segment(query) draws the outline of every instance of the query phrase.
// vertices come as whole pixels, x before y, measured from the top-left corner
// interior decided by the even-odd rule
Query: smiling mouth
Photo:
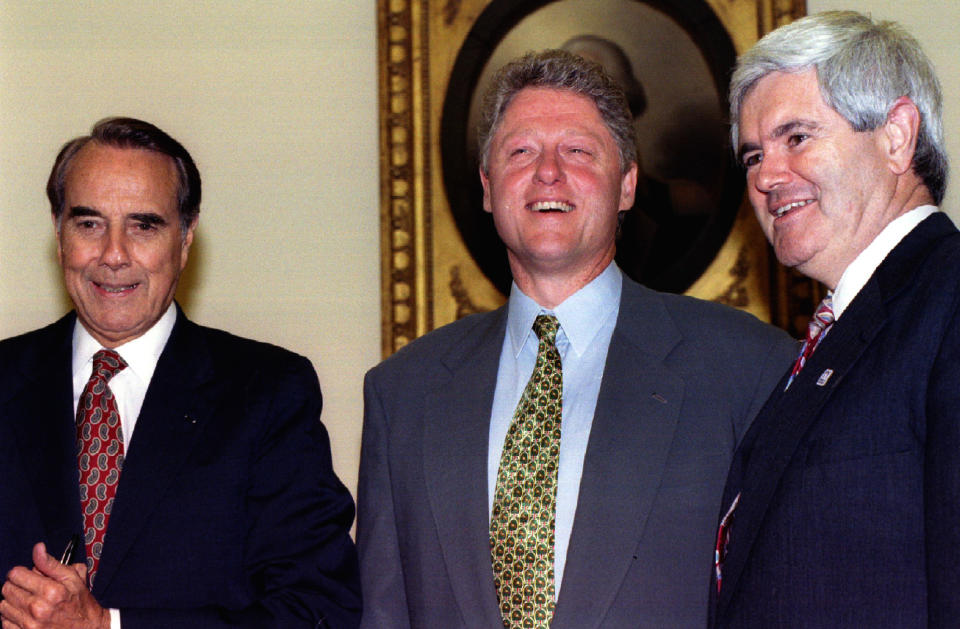
[[[537,212],[555,212],[566,213],[571,212],[574,208],[574,206],[567,203],[556,201],[541,201],[533,203],[528,206],[530,210]]]
[[[139,282],[126,285],[110,285],[93,282],[96,287],[109,294],[118,294],[134,290],[139,286]]]
[[[772,210],[772,214],[777,218],[780,218],[792,210],[803,207],[814,202],[811,198],[807,200],[798,201],[786,204]]]

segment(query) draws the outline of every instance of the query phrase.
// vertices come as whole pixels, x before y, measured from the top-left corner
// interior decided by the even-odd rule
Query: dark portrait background
[[[637,202],[624,219],[616,260],[629,276],[651,287],[672,292],[684,292],[704,272],[727,237],[742,199],[743,179],[728,150],[725,89],[736,52],[725,29],[704,0],[557,0],[495,0],[479,15],[456,58],[444,99],[440,131],[443,182],[455,221],[469,251],[483,272],[502,293],[508,292],[511,278],[503,245],[496,235],[491,216],[483,211],[476,156],[476,120],[479,101],[493,73],[506,62],[531,50],[564,47],[601,63],[628,92],[638,134],[640,165]]]

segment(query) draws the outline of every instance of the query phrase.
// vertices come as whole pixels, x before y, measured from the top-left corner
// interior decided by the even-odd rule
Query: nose
[[[562,164],[558,154],[555,150],[546,150],[541,153],[536,166],[535,177],[537,181],[546,185],[552,185],[562,180],[564,176]]]
[[[107,231],[104,237],[104,247],[101,253],[101,263],[112,270],[117,270],[130,264],[130,260],[128,248],[129,246],[127,235],[121,226],[111,226]]]
[[[754,185],[760,191],[765,193],[771,191],[776,187],[786,182],[789,178],[789,171],[787,167],[787,159],[777,151],[771,151],[764,154],[762,159],[755,170]]]

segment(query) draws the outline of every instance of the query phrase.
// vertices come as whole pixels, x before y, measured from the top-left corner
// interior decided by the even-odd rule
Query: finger
[[[8,583],[21,589],[27,601],[17,606],[28,611],[32,617],[39,611],[33,608],[39,604],[44,607],[54,606],[73,597],[81,590],[87,590],[70,567],[59,566],[70,574],[70,579],[81,584],[78,586],[55,579],[34,570],[28,570],[23,567],[14,568],[9,574]]]
[[[6,599],[0,602],[0,618],[2,618],[2,625],[3,629],[20,629],[27,625],[28,618],[24,612],[10,604]]]
[[[44,545],[42,542],[35,545],[33,551],[34,566],[42,575],[60,583],[72,593],[78,592],[80,588],[85,589],[85,582],[80,580],[74,567],[62,565],[56,558],[47,553]]]
[[[12,605],[19,608],[23,608],[31,594],[17,585],[7,580],[2,587],[2,591],[3,599]]]
[[[77,563],[69,565],[76,573],[84,585],[87,583],[87,565],[84,563]]]
[[[2,618],[2,622],[0,622],[0,626],[3,629],[23,629],[22,626],[4,618]]]
[[[17,566],[10,570],[7,577],[7,584],[11,584],[23,589],[32,594],[36,593],[42,588],[43,583],[49,579],[38,571],[29,569],[22,566]]]

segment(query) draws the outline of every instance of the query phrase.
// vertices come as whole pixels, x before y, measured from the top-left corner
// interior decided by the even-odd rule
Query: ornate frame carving
[[[453,222],[442,180],[438,131],[443,99],[458,52],[477,18],[493,0],[378,0],[380,109],[382,308],[382,350],[385,357],[415,338],[466,313],[498,306],[504,299],[474,264]],[[740,307],[791,331],[797,328],[796,319],[809,315],[821,292],[817,285],[777,266],[746,202],[738,212],[732,230],[713,262],[686,293]],[[769,30],[805,14],[805,0],[705,0],[724,26],[739,54]]]

